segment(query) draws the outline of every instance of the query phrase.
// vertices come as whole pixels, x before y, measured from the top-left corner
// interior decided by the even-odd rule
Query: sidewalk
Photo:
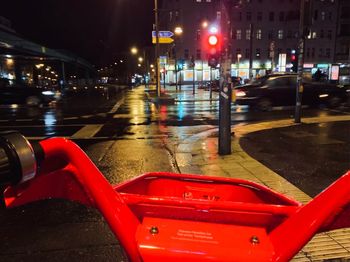
[[[219,156],[217,152],[218,145],[217,128],[208,129],[207,131],[197,134],[182,142],[178,145],[175,152],[177,163],[182,173],[195,173],[213,176],[221,176],[238,178],[253,181],[262,184],[297,200],[303,203],[307,203],[311,197],[276,173],[248,155],[240,146],[240,139],[251,133],[264,130],[268,132],[277,128],[286,127],[292,128],[295,124],[290,120],[281,120],[277,121],[265,122],[234,127],[231,131],[235,133],[232,140],[232,154],[225,156]],[[343,229],[316,235],[299,253],[292,261],[350,261],[350,229]],[[341,121],[350,121],[350,115],[346,116],[337,116],[306,118],[302,119],[303,124],[299,126],[303,131],[305,124],[322,123],[329,123]],[[325,132],[320,129],[319,132]]]

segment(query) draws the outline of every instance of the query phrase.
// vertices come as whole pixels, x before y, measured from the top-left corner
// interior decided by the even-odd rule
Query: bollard
[[[222,82],[224,83],[220,83],[219,106],[219,155],[226,155],[231,154],[231,110],[232,88],[232,83]]]

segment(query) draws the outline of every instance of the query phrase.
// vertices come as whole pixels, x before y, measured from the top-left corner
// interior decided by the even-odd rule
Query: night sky
[[[131,45],[136,45],[140,47],[151,45],[151,37],[152,25],[154,20],[153,9],[154,0],[34,0],[30,1],[20,0],[1,1],[0,15],[10,20],[17,33],[25,38],[54,49],[63,49],[71,52],[88,60],[92,63],[98,66],[102,66],[112,62],[120,56],[122,52],[128,52]]]

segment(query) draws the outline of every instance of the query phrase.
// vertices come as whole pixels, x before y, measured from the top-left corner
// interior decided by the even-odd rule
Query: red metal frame
[[[350,171],[309,203],[304,205],[260,185],[243,180],[214,177],[165,173],[149,173],[112,187],[97,168],[81,149],[71,141],[60,138],[54,138],[41,142],[46,158],[38,174],[35,179],[19,185],[7,188],[4,193],[7,207],[19,206],[37,200],[51,198],[64,198],[97,208],[102,214],[125,250],[131,261],[157,261],[161,260],[176,261],[180,259],[190,261],[288,261],[318,232],[350,226]]]

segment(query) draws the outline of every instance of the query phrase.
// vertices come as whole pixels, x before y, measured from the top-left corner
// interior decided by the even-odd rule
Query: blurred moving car
[[[297,76],[294,74],[287,74],[283,75],[269,75],[252,81],[245,85],[239,86],[234,89],[234,95],[236,104],[241,105],[248,105],[262,111],[268,111],[274,106],[293,106],[296,102],[296,94]],[[336,84],[332,84],[320,82],[305,82],[303,84],[302,105],[317,105],[324,104],[332,108],[336,107],[347,101],[347,89],[341,86],[337,86]]]
[[[46,89],[32,87],[24,84],[20,84],[8,79],[0,78],[0,104],[25,104],[29,106],[35,106],[46,105],[54,101],[57,101],[60,97],[60,93],[57,91]]]

